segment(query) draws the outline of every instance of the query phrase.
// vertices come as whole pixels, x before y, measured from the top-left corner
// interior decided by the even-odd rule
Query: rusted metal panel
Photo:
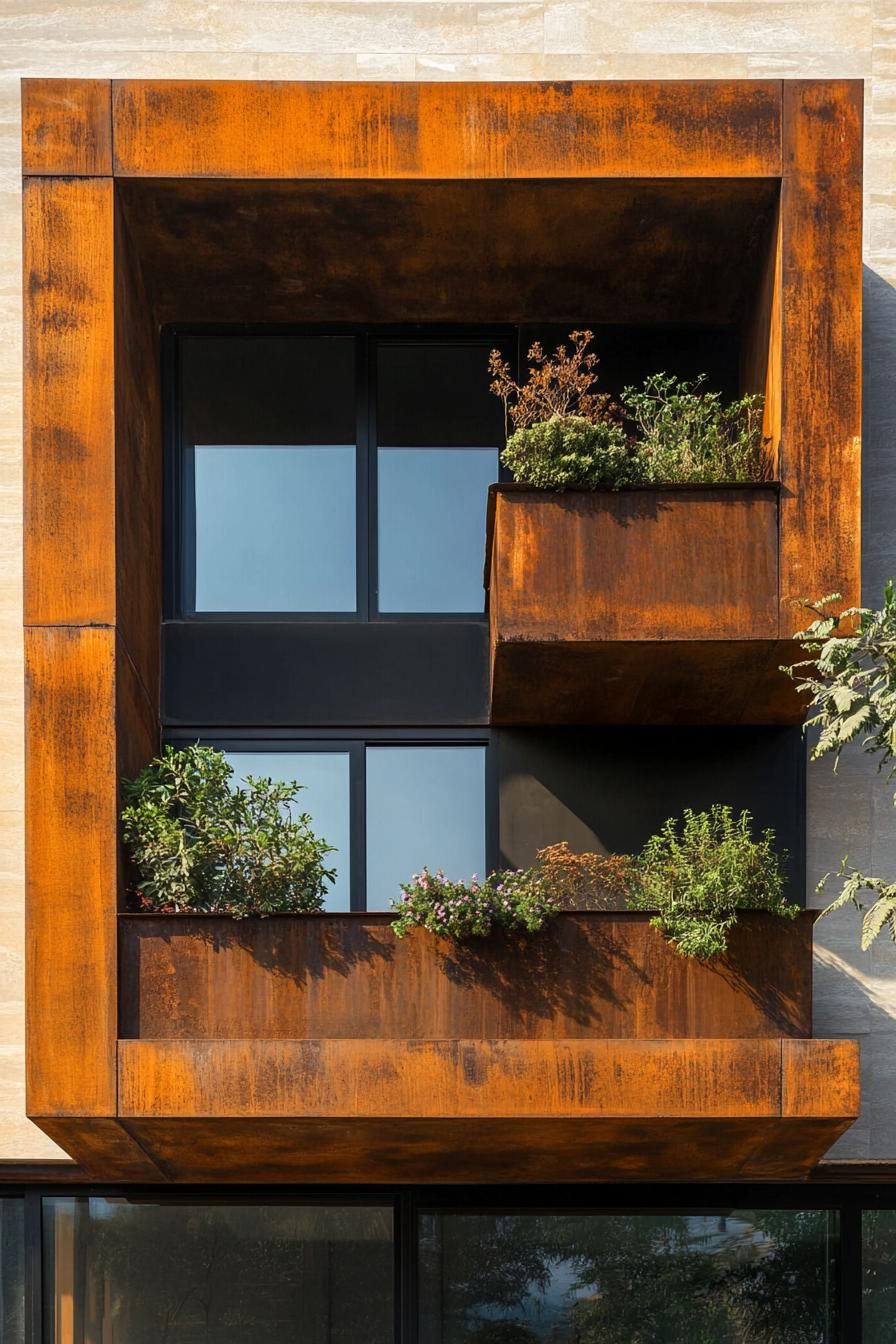
[[[118,179],[116,187],[161,321],[551,323],[583,322],[737,324],[748,307],[777,204],[778,184],[772,180],[617,179],[414,181],[398,180]]]
[[[32,178],[24,187],[24,403],[25,427],[24,624],[113,624],[116,610],[113,346],[113,185],[110,179]]]
[[[775,1116],[781,1113],[781,1046],[774,1040],[752,1041],[532,1041],[492,1040],[408,1041],[382,1038],[377,1040],[257,1041],[122,1041],[119,1046],[120,1080],[119,1115],[125,1119],[144,1116],[394,1118],[580,1117]]]
[[[111,629],[31,628],[25,634],[26,678],[26,925],[27,1103],[29,1114],[95,1116],[114,1115],[116,1107],[115,1043],[117,1032],[116,999],[117,803],[115,631]]]
[[[801,656],[794,641],[743,640],[735,641],[657,641],[623,640],[575,644],[515,642],[496,647],[492,667],[490,722],[495,725],[586,724],[645,725],[793,725],[803,721],[806,706],[779,668]]]
[[[781,479],[786,485],[781,502],[781,634],[787,636],[805,625],[805,614],[794,602],[840,591],[847,606],[860,603],[861,548],[862,202],[862,81],[784,81],[784,161],[781,203],[782,219],[782,332]]]
[[[719,177],[777,177],[781,162],[781,81],[661,81],[539,83],[376,83],[128,81],[112,84],[116,175],[153,177],[384,178]]]
[[[490,610],[496,642],[598,642],[620,640],[660,641],[766,639],[777,638],[778,493],[775,486],[690,488],[559,494],[493,486],[495,507],[491,543]]]
[[[85,78],[57,79],[32,78],[22,80],[22,172],[27,175],[74,176],[112,176],[112,136],[111,81]]]
[[[163,466],[159,330],[146,284],[141,259],[119,204],[115,202],[114,331],[115,453],[115,521],[116,623],[144,693],[158,721],[163,572],[162,553],[162,516]]]
[[[491,721],[495,723],[797,723],[804,707],[779,665],[796,657],[796,647],[778,638],[779,487],[771,486],[685,487],[613,492],[552,494],[505,486],[494,487],[490,503],[486,579],[488,587],[491,646]]]
[[[122,1131],[140,1147],[168,1181],[207,1183],[398,1183],[481,1184],[605,1182],[727,1181],[741,1179],[801,1180],[810,1175],[815,1164],[855,1117],[814,1120],[777,1118],[561,1118],[555,1117],[397,1120],[393,1117],[346,1120],[253,1117],[247,1118],[132,1118],[118,1122]],[[55,1123],[55,1135],[95,1178],[109,1178],[91,1134],[86,1142],[79,1121]]]
[[[679,956],[645,913],[599,912],[562,913],[537,937],[502,935],[460,944],[417,929],[397,940],[388,915],[319,915],[238,921],[225,917],[121,916],[122,1036],[147,1039],[507,1038],[536,1040],[614,1038],[769,1038],[810,1036],[812,1019],[812,911],[803,912],[795,923],[753,912],[743,914],[732,932],[727,957],[709,965]]]
[[[479,1182],[630,1180],[802,1179],[856,1116],[852,1102],[841,1110],[842,1097],[855,1095],[859,1051],[852,1042],[838,1050],[838,1086],[800,1116],[782,1115],[782,1043],[773,1041],[603,1042],[462,1041],[414,1042],[394,1041],[315,1042],[121,1042],[122,1125],[170,1179],[205,1181],[305,1180]],[[818,1054],[833,1059],[828,1042],[806,1042],[798,1067],[812,1073]]]
[[[780,483],[780,594],[767,504],[739,505],[714,539],[689,526],[653,545],[669,518],[638,519],[639,549],[614,517],[590,559],[612,578],[613,594],[595,603],[579,569],[588,545],[545,551],[547,590],[519,639],[493,641],[519,659],[494,682],[511,721],[618,721],[791,722],[800,712],[776,669],[793,623],[771,617],[771,602],[838,586],[851,601],[858,587],[860,97],[857,84],[773,81],[542,85],[292,85],[126,82],[113,88],[116,161],[112,162],[106,82],[39,82],[25,87],[26,525],[29,1111],[96,1174],[181,1179],[598,1179],[610,1172],[654,1180],[804,1173],[855,1115],[855,1049],[823,1042],[707,1041],[703,1004],[677,1009],[676,969],[647,956],[644,1003],[619,971],[609,987],[632,998],[609,1009],[546,965],[551,1008],[519,1008],[506,962],[496,984],[475,961],[455,968],[472,978],[448,987],[415,961],[433,1037],[408,1041],[409,1006],[389,984],[401,962],[367,964],[365,1018],[381,1035],[298,1044],[268,1029],[281,1020],[318,1029],[328,1016],[348,1033],[358,992],[325,973],[314,984],[286,983],[239,945],[226,949],[223,980],[250,989],[254,1041],[124,1040],[116,1080],[118,779],[137,770],[157,743],[160,458],[155,331],[159,319],[209,317],[201,301],[219,290],[241,319],[452,320],[529,320],[576,290],[554,276],[519,284],[546,233],[543,215],[527,216],[482,284],[483,229],[457,227],[497,201],[507,221],[520,211],[511,193],[550,178],[552,220],[589,216],[588,189],[606,187],[604,239],[611,253],[652,191],[656,240],[588,275],[601,311],[637,311],[639,320],[750,321],[743,377],[766,390]],[[466,214],[444,210],[403,289],[380,284],[395,256],[381,243],[367,282],[357,266],[342,289],[295,288],[302,276],[338,273],[308,256],[278,279],[299,179],[330,191],[407,189],[430,223],[440,217],[426,193],[434,181]],[[765,239],[782,175],[780,224],[755,302],[737,279],[717,290],[708,258],[740,201]],[[201,959],[190,962],[175,1021],[241,1024],[215,993],[198,989]],[[743,1012],[743,986],[725,983],[706,999],[726,1021],[759,1024],[791,1008],[760,999]],[[366,195],[364,228],[375,241],[395,212]],[[212,196],[253,206],[251,191],[270,194],[261,215],[215,207]],[[350,235],[325,230],[337,262],[359,252]],[[700,1040],[637,1041],[647,1029],[701,1033]],[[333,200],[303,202],[304,218],[338,219]],[[718,232],[689,248],[680,241],[701,219]],[[201,256],[183,245],[206,226],[210,240]],[[572,643],[555,623],[572,598]],[[434,1046],[443,1023],[467,1046]],[[160,1013],[155,991],[126,1012]],[[631,1036],[612,1044],[610,1021],[631,1025]],[[655,271],[675,270],[678,287],[653,283]],[[147,177],[182,178],[165,196]],[[665,225],[679,210],[688,222],[670,239]],[[201,279],[183,286],[185,253]],[[493,591],[493,622],[510,618]]]

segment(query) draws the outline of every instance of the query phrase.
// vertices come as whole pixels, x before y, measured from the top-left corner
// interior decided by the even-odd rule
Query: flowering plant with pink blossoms
[[[432,873],[426,868],[401,887],[403,898],[392,905],[397,915],[392,927],[398,937],[403,937],[411,928],[419,926],[439,935],[457,939],[486,936],[500,929],[537,932],[559,911],[559,901],[549,890],[545,877],[540,869],[510,870],[493,873],[480,881],[475,874],[469,882],[451,881],[440,871]]]

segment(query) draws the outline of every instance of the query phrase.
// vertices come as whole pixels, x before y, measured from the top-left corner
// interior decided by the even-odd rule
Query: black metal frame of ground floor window
[[[44,1344],[42,1276],[42,1200],[51,1197],[125,1197],[189,1202],[342,1204],[375,1203],[392,1206],[394,1219],[394,1258],[395,1344],[416,1344],[418,1335],[417,1294],[417,1223],[420,1210],[447,1212],[555,1212],[713,1214],[735,1209],[830,1210],[839,1214],[839,1240],[836,1320],[833,1338],[840,1344],[861,1344],[863,1304],[862,1259],[862,1213],[866,1210],[896,1210],[896,1184],[720,1184],[692,1185],[652,1184],[488,1187],[280,1186],[121,1186],[73,1183],[40,1185],[0,1185],[0,1196],[24,1197],[26,1326],[25,1344]]]

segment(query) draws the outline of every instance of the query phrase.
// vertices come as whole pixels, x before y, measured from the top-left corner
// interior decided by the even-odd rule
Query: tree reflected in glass
[[[812,1210],[793,1212],[737,1211],[715,1214],[649,1215],[423,1215],[421,1231],[420,1339],[429,1344],[629,1344],[828,1344],[834,1327],[835,1214]]]

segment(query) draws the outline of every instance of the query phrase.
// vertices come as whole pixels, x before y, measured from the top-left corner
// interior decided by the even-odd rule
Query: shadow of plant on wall
[[[599,1029],[607,1004],[619,1009],[632,1008],[637,985],[648,990],[649,978],[621,939],[593,922],[569,917],[554,923],[536,940],[517,934],[497,934],[477,942],[456,943],[439,952],[443,972],[453,984],[496,997],[522,1027],[539,1020],[548,1021],[560,1016],[585,1028]]]

